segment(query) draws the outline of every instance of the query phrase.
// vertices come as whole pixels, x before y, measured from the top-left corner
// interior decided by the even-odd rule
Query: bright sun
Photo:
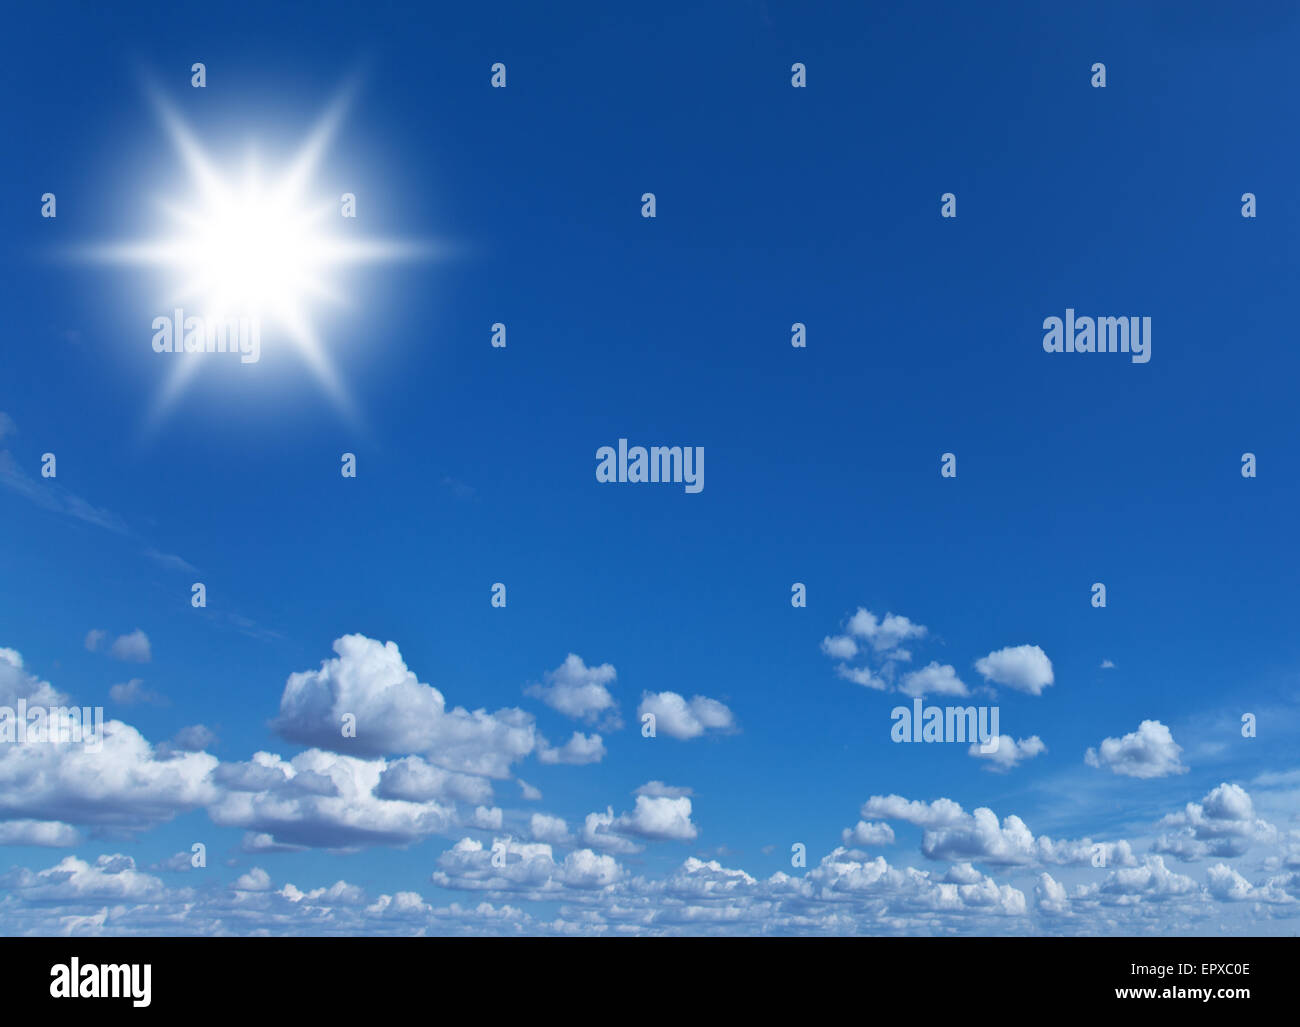
[[[158,110],[189,174],[193,195],[183,203],[162,202],[168,225],[153,239],[89,248],[89,255],[100,261],[153,267],[164,272],[171,284],[166,301],[206,319],[256,318],[264,341],[285,340],[294,347],[341,410],[352,413],[350,400],[309,316],[313,304],[346,302],[334,273],[344,266],[418,258],[430,253],[425,244],[358,237],[355,220],[343,217],[342,197],[312,197],[312,177],[342,115],[346,100],[340,97],[322,117],[294,157],[278,175],[265,179],[252,156],[236,175],[225,175],[194,139],[190,131],[160,99]],[[200,366],[201,359],[175,361],[157,412],[170,405]]]

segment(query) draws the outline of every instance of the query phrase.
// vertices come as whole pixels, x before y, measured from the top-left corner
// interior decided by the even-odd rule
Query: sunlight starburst
[[[346,93],[330,106],[280,174],[267,177],[252,154],[238,175],[225,174],[172,109],[155,95],[156,108],[189,176],[192,194],[185,202],[162,201],[167,224],[154,238],[88,248],[87,254],[97,261],[156,268],[170,279],[168,303],[191,310],[208,323],[250,318],[268,338],[290,343],[343,412],[353,414],[351,401],[310,315],[316,303],[339,304],[345,301],[336,273],[345,266],[422,258],[430,253],[427,243],[358,237],[343,231],[339,198],[322,199],[312,193],[312,178],[346,108]],[[199,359],[177,360],[160,397],[157,414],[169,407],[199,368]]]

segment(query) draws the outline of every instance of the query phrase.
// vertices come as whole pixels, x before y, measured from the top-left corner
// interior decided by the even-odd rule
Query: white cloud
[[[1105,738],[1097,749],[1089,748],[1085,754],[1085,762],[1090,766],[1109,769],[1116,774],[1146,779],[1186,773],[1188,769],[1180,763],[1181,747],[1176,744],[1168,728],[1158,720],[1143,720],[1136,731],[1119,738]]]
[[[521,791],[521,796],[524,801],[538,801],[542,799],[542,791],[521,779],[516,779]]]
[[[658,780],[653,780],[637,788],[633,794],[654,797],[666,797],[675,798],[693,795],[693,789],[685,786],[669,786]]]
[[[25,670],[23,658],[20,653],[12,649],[0,648],[0,706],[16,707],[18,699],[25,699],[28,704],[45,707],[65,705],[69,701],[67,696],[46,682]]]
[[[564,845],[571,844],[572,838],[567,824],[563,818],[542,813],[533,813],[530,819],[529,827],[531,836],[535,841],[558,845]]]
[[[322,663],[320,670],[294,673],[287,680],[274,726],[289,741],[361,756],[420,754],[430,762],[456,771],[495,777],[507,777],[511,765],[531,753],[538,742],[533,716],[515,708],[489,713],[482,709],[448,708],[441,691],[420,682],[406,666],[395,642],[382,643],[358,634],[340,637],[333,646],[337,656]],[[356,736],[346,739],[340,730],[345,714],[356,717]]]
[[[38,819],[129,831],[139,830],[211,802],[218,794],[209,777],[219,761],[207,753],[170,754],[163,759],[135,728],[114,719],[104,722],[100,749],[69,741],[24,745],[0,745],[0,819]]]
[[[539,761],[544,764],[559,764],[582,765],[600,762],[607,753],[600,734],[585,735],[575,731],[567,743],[560,748],[552,747],[542,740],[538,750]]]
[[[850,620],[847,627],[848,634],[866,641],[878,652],[887,652],[896,649],[900,643],[914,638],[919,639],[926,635],[927,629],[904,616],[887,613],[883,619],[879,619],[870,611],[864,608],[859,608]]]
[[[975,668],[986,680],[1036,696],[1041,695],[1043,690],[1054,683],[1054,675],[1051,662],[1043,650],[1037,645],[1022,645],[994,651],[976,661]]]
[[[310,749],[286,761],[277,755],[259,751],[246,763],[222,764],[215,776],[223,791],[208,809],[214,823],[271,835],[276,843],[335,849],[346,849],[374,845],[404,845],[449,828],[455,823],[454,808],[432,800],[418,802],[380,797],[375,793],[389,765],[383,760],[370,761]]]
[[[735,720],[731,710],[721,702],[702,696],[695,696],[688,702],[678,693],[666,691],[659,693],[644,693],[638,709],[638,717],[644,717],[647,713],[655,715],[656,733],[663,733],[680,740],[696,738],[710,730],[726,731],[734,728]]]
[[[614,699],[606,686],[616,680],[616,670],[610,663],[588,667],[578,655],[570,653],[557,669],[545,673],[546,686],[532,685],[525,689],[525,693],[540,699],[549,706],[567,716],[593,723],[603,720],[605,728],[612,730],[620,726]]]
[[[952,695],[963,696],[968,694],[968,688],[957,676],[953,667],[949,665],[941,665],[936,662],[932,662],[923,669],[909,673],[904,676],[899,691],[913,697],[921,697],[929,695]]]
[[[418,756],[410,756],[390,762],[381,774],[375,793],[378,798],[405,800],[419,803],[428,801],[482,803],[490,801],[492,797],[492,784],[487,778],[453,772],[430,764]]]
[[[27,819],[0,822],[0,845],[54,847],[69,847],[77,845],[81,840],[80,832],[70,825],[62,822]]]
[[[895,833],[888,823],[860,821],[851,829],[845,829],[842,833],[842,839],[845,846],[870,847],[893,844],[895,840]]]
[[[139,704],[162,705],[167,705],[167,701],[164,696],[146,688],[142,679],[133,678],[126,682],[112,685],[109,690],[109,696],[112,701],[121,705],[135,705]]]
[[[698,829],[692,821],[692,799],[685,795],[670,796],[666,795],[638,794],[632,811],[615,817],[611,806],[603,813],[596,812],[587,815],[581,835],[582,841],[593,848],[624,854],[639,852],[643,847],[638,841],[688,841],[698,837]]]
[[[1058,841],[1046,836],[1035,837],[1023,820],[1014,814],[1000,820],[992,810],[982,806],[967,814],[959,804],[945,797],[929,803],[909,800],[897,795],[870,797],[861,809],[861,816],[909,822],[924,828],[921,850],[927,858],[953,862],[978,861],[999,865],[1082,865],[1090,863],[1097,844],[1106,853],[1108,863],[1125,866],[1135,861],[1128,842],[1096,843],[1087,838],[1076,841]]]
[[[985,752],[980,744],[972,744],[968,751],[971,756],[989,761],[989,770],[1005,771],[1014,767],[1024,760],[1032,758],[1046,751],[1046,746],[1037,735],[1016,741],[1010,735],[999,735],[997,748],[991,752]]]
[[[1184,861],[1191,861],[1205,856],[1232,857],[1243,855],[1252,843],[1273,843],[1279,839],[1277,827],[1257,817],[1251,796],[1239,785],[1223,783],[1210,791],[1199,803],[1188,802],[1182,812],[1163,817],[1158,826],[1179,829],[1160,836],[1153,845],[1153,851],[1172,855]]]
[[[128,634],[120,636],[114,641],[110,649],[110,655],[114,658],[122,661],[146,663],[151,661],[151,646],[147,635],[141,629],[137,629]]]

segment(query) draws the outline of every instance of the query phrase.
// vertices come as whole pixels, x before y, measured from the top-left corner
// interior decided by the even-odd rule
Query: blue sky
[[[638,11],[497,5],[442,11],[258,4],[104,12],[72,5],[6,14],[1,208],[8,322],[0,392],[0,640],[4,696],[37,695],[42,682],[139,734],[97,764],[44,749],[44,775],[7,746],[0,925],[6,932],[513,932],[1294,933],[1300,896],[1294,418],[1295,141],[1279,127],[1299,28],[1283,6],[1226,15],[1202,5],[1093,4],[1075,13],[1057,9],[731,3]],[[270,171],[286,164],[347,80],[356,92],[306,191],[317,203],[355,192],[359,217],[332,225],[339,234],[430,242],[430,256],[331,274],[347,306],[314,305],[313,322],[357,413],[347,416],[273,327],[255,365],[209,356],[174,406],[153,418],[169,366],[148,344],[170,273],[66,258],[70,249],[155,234],[160,201],[193,189],[150,96],[174,108],[224,176],[238,177],[251,147]],[[894,745],[888,735],[908,672],[950,666],[973,704],[998,705],[1002,732],[1046,747],[1001,773],[960,744]],[[437,785],[419,802],[337,790],[416,756],[434,777],[466,767],[427,715],[428,689],[526,733],[526,752],[507,755],[490,731],[476,743],[496,775]],[[1042,320],[1066,312],[1152,318],[1152,357],[1044,353]],[[597,483],[596,449],[630,443],[704,447],[706,487]],[[666,693],[723,703],[726,724],[688,739],[640,735],[643,696]],[[579,682],[614,705],[585,719],[554,709],[536,690],[574,653]],[[1050,659],[1052,684],[1017,687],[984,677],[975,661],[1023,645]],[[305,740],[351,696],[375,752]],[[257,752],[311,766],[330,785],[248,784]],[[823,640],[853,637],[884,688],[849,681]],[[1042,839],[1130,845],[1099,869],[1088,858],[1044,857]],[[884,636],[850,629],[857,610],[907,618],[906,661]],[[584,764],[542,762],[576,732],[601,735],[603,757]],[[300,722],[276,721],[294,673],[320,675]],[[113,641],[140,630],[149,660],[114,659]],[[385,720],[380,693],[402,664],[412,672]],[[137,679],[153,701],[122,703],[109,690]],[[199,752],[177,753],[178,731],[208,729]],[[507,866],[495,874],[486,853],[509,837]],[[586,816],[623,818],[584,840]],[[1085,762],[1111,738],[1128,756]],[[207,87],[190,87],[191,62],[205,62]],[[203,842],[209,866],[175,859]],[[807,348],[789,345],[794,321],[808,325]],[[357,455],[357,478],[339,475],[341,453]],[[940,477],[942,453],[957,454],[957,478]],[[492,323],[508,325],[506,348],[489,345]],[[57,218],[39,216],[44,192],[57,194]],[[791,583],[807,585],[807,608],[791,607]]]

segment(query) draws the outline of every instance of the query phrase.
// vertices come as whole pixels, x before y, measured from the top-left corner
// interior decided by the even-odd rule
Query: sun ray
[[[158,202],[168,226],[154,238],[80,247],[77,255],[97,262],[153,268],[170,277],[167,303],[209,325],[207,352],[190,350],[189,322],[175,326],[175,365],[169,372],[152,411],[155,422],[166,414],[195,379],[204,358],[213,351],[211,323],[254,318],[259,331],[258,360],[262,346],[285,342],[303,360],[327,396],[346,416],[355,417],[357,411],[310,315],[311,305],[350,306],[334,272],[348,267],[424,259],[434,254],[427,242],[343,235],[337,202],[311,193],[313,180],[351,102],[354,89],[350,84],[327,106],[278,176],[265,177],[257,151],[250,150],[237,171],[225,175],[170,104],[156,91],[151,91],[152,102],[193,188],[193,197],[184,203],[170,198]],[[181,332],[187,344],[181,352]]]

